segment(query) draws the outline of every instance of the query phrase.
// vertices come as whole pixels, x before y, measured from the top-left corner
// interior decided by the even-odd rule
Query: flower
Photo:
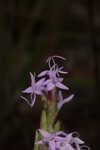
[[[42,140],[36,142],[35,144],[40,144],[44,145],[47,149],[52,150],[82,150],[82,147],[84,147],[88,149],[89,149],[89,147],[84,145],[83,146],[84,142],[85,141],[83,141],[78,137],[73,135],[77,132],[75,132],[67,134],[62,131],[59,131],[55,133],[49,133],[46,131],[39,129],[39,131],[43,138]]]
[[[50,91],[57,87],[58,88],[66,90],[69,90],[69,88],[61,83],[63,80],[64,79],[60,77],[60,74],[65,74],[69,73],[67,72],[62,71],[63,67],[61,67],[59,68],[57,64],[54,64],[51,68],[50,66],[50,70],[46,70],[42,72],[38,75],[38,77],[42,77],[46,75],[50,78],[48,79],[44,82],[44,86],[46,86],[46,90],[49,91]]]
[[[58,110],[60,110],[62,106],[66,103],[67,103],[72,100],[72,99],[74,96],[74,94],[72,94],[68,97],[63,99],[62,92],[60,90],[58,93],[58,100],[59,100],[57,104]]]
[[[40,79],[39,81],[35,82],[35,76],[33,76],[33,75],[30,71],[31,81],[31,86],[30,86],[26,89],[21,92],[24,93],[30,94],[31,102],[31,104],[25,97],[21,96],[21,98],[27,102],[30,106],[31,108],[34,104],[36,99],[36,95],[42,95],[43,85],[43,84],[45,80],[45,78]]]
[[[44,139],[36,142],[35,144],[41,144],[45,146],[45,148],[47,144],[49,146],[47,147],[51,150],[56,150],[58,143],[55,143],[60,140],[61,140],[61,137],[58,136],[61,134],[64,136],[66,135],[63,131],[59,131],[55,133],[49,133],[46,131],[39,129],[40,134],[42,135]]]

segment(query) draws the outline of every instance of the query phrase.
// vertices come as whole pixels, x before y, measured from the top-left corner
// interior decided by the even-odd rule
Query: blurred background
[[[65,97],[66,96],[74,92],[75,98],[69,104],[64,105],[57,118],[62,122],[62,130],[68,132],[77,131],[80,133],[81,137],[91,148],[91,150],[99,150],[100,146],[99,142],[100,136],[99,134],[100,130],[100,64],[100,20],[100,0],[28,0],[0,0],[0,86],[0,150],[7,150],[11,149],[18,150],[32,150],[33,148],[35,131],[39,127],[39,123],[41,111],[41,105],[38,99],[35,105],[32,110],[24,101],[20,99],[21,91],[30,85],[30,80],[29,71],[38,73],[47,67],[45,61],[48,56],[57,54],[62,56],[68,59],[64,63],[65,71],[68,71],[69,73],[65,78],[65,84],[69,86],[72,89],[67,93],[65,93]]]

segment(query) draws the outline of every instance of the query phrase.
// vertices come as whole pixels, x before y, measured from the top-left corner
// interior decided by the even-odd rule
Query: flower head
[[[44,91],[48,93],[57,88],[64,90],[69,90],[69,87],[63,84],[62,82],[64,79],[61,75],[69,73],[64,71],[63,70],[63,66],[61,67],[58,66],[55,61],[55,58],[59,58],[60,59],[65,60],[65,58],[61,56],[52,56],[48,57],[48,58],[46,62],[48,63],[49,67],[49,69],[42,72],[37,76],[42,79],[40,79],[40,80],[36,82],[35,79],[35,75],[33,75],[30,71],[31,81],[31,86],[30,86],[26,89],[22,91],[22,93],[26,93],[30,95],[31,103],[28,101],[28,99],[22,96],[20,97],[24,100],[32,107],[34,105],[36,98],[37,95],[42,95]],[[61,107],[65,102],[65,100],[60,100],[58,105],[60,105],[57,107]],[[43,77],[46,76],[46,79]]]

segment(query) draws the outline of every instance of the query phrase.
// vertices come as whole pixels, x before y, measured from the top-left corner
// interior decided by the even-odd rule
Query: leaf
[[[60,123],[61,122],[57,121],[54,127],[54,131],[56,132],[60,130]]]
[[[40,134],[37,130],[36,132],[35,137],[35,143],[40,140]],[[39,149],[40,145],[35,144],[33,150],[39,150],[40,148]]]
[[[47,130],[47,120],[46,111],[44,110],[42,110],[42,112],[40,124],[40,129],[45,130]]]

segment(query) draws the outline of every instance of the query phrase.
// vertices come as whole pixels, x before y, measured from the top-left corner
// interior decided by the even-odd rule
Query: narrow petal
[[[58,94],[58,100],[62,102],[63,100],[62,91],[59,91]]]
[[[26,98],[22,96],[19,96],[28,104],[31,108],[31,105],[27,98]]]
[[[37,76],[40,77],[47,75],[48,71],[49,70],[46,70],[42,72]]]
[[[44,82],[43,84],[44,86],[49,84],[49,83],[53,81],[50,79],[49,79],[45,81]]]
[[[74,140],[75,143],[80,144],[84,144],[84,141],[80,140],[79,138],[75,137]]]
[[[72,135],[72,133],[69,133],[66,138],[66,142],[69,143],[70,143],[73,138]]]
[[[31,85],[34,86],[35,82],[35,78],[31,72],[30,71],[31,81]]]
[[[34,104],[36,99],[36,95],[35,94],[30,105],[32,108]]]
[[[56,136],[55,139],[56,142],[63,142],[65,139],[65,137]]]
[[[39,144],[44,144],[43,140],[41,140],[34,143],[38,145]]]
[[[67,74],[69,73],[61,70],[65,67],[61,66],[63,67],[58,68],[58,72],[62,74]]]
[[[55,58],[59,58],[63,60],[65,60],[67,59],[61,56],[56,55],[51,57]]]
[[[81,150],[81,146],[80,148],[79,144],[76,144],[76,148],[77,150]]]
[[[58,78],[58,81],[61,82],[63,81],[63,78]]]
[[[40,87],[44,82],[45,80],[45,78],[43,78],[39,80],[36,84],[36,86]]]
[[[57,105],[58,109],[59,110],[60,110],[62,106],[66,103],[67,103],[72,100],[72,99],[74,96],[74,94],[71,95],[67,98],[63,99],[65,100],[60,100]],[[62,96],[60,95],[59,95],[60,97],[59,98]],[[62,93],[58,93],[60,94]]]
[[[47,138],[52,135],[46,131],[39,129],[40,134],[45,138]]]
[[[71,101],[74,96],[74,94],[71,94],[67,99],[66,97],[63,101],[63,105],[64,104],[68,102]]]
[[[56,87],[66,90],[69,90],[69,88],[61,83],[59,82],[57,82],[56,85]]]
[[[26,89],[21,92],[23,93],[32,93],[33,91],[31,86]]]
[[[59,73],[64,74],[68,74],[68,72],[60,71],[59,72]]]
[[[51,60],[51,56],[50,56],[46,59],[46,63],[47,63]]]
[[[61,135],[62,135],[66,137],[68,135],[62,131],[58,131],[58,133],[57,131],[55,135],[58,135],[56,136]]]

